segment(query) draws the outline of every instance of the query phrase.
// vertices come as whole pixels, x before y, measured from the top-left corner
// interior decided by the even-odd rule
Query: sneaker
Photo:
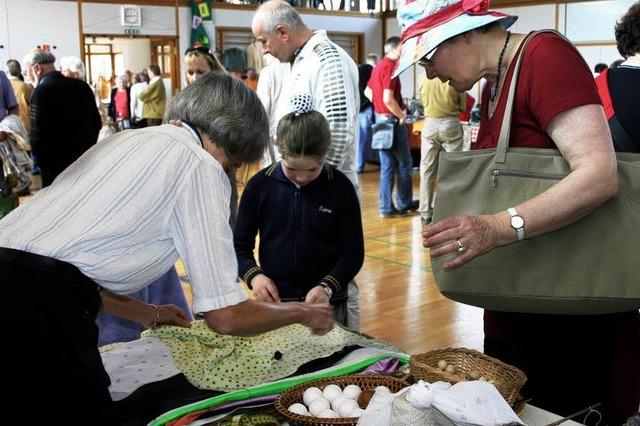
[[[391,212],[387,213],[382,213],[381,212],[380,217],[385,218],[404,217],[408,214],[407,211],[393,210]]]
[[[408,212],[412,212],[418,210],[419,206],[419,200],[413,200],[410,204],[408,208],[404,209],[403,210],[403,211]]]

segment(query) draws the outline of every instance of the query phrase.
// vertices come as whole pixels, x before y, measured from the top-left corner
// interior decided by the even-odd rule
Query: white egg
[[[347,400],[349,398],[347,398],[343,395],[341,395],[337,397],[332,401],[331,402],[331,406],[332,410],[337,412],[337,410],[341,403]]]
[[[349,417],[350,413],[359,407],[356,401],[349,399],[348,399],[341,403],[340,405],[337,412],[341,418]]]
[[[324,411],[317,417],[324,418],[338,418],[339,416],[333,410],[329,409],[328,409]]]
[[[358,418],[366,411],[360,408],[356,408],[356,409],[350,412],[348,416],[349,417],[358,417]]]
[[[343,394],[345,398],[356,400],[358,397],[362,392],[361,388],[359,386],[355,385],[352,384],[345,387],[344,391],[343,389]]]
[[[327,400],[323,398],[319,398],[312,401],[309,407],[309,412],[314,416],[318,416],[323,412],[326,410],[330,409],[330,405],[328,401]]]
[[[290,406],[289,405],[288,411],[289,411],[296,414],[308,416],[310,414],[309,413],[307,409],[303,404],[299,403],[295,403]]]
[[[375,388],[375,392],[386,392],[391,393],[390,389],[388,387],[384,386],[378,386]]]
[[[322,396],[327,400],[331,402],[337,397],[342,395],[342,389],[338,386],[334,384],[330,384],[325,387],[322,392]]]
[[[306,389],[303,395],[303,399],[304,403],[307,407],[309,407],[312,401],[319,398],[322,398],[322,392],[319,388],[315,387],[309,387],[311,388]]]

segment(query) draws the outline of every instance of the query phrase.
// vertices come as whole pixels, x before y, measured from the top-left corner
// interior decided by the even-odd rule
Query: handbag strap
[[[527,44],[537,35],[543,33],[552,33],[557,35],[565,40],[572,46],[574,45],[560,33],[554,30],[548,29],[533,32],[527,35],[523,42],[518,54],[512,78],[510,84],[501,127],[495,157],[495,163],[505,164],[507,151],[509,144],[513,107],[517,82],[522,60]]]

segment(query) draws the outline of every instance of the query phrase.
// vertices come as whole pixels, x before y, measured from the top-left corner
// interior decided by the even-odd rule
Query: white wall
[[[79,28],[77,16],[77,4],[70,2],[35,0],[0,0],[0,41],[3,36],[3,29],[6,21],[6,32],[8,36],[8,42],[4,49],[0,49],[0,56],[4,55],[11,58],[21,59],[32,49],[39,45],[46,44],[53,46],[52,53],[58,58],[65,56],[80,56],[79,33]],[[5,14],[3,18],[3,9]]]
[[[130,70],[135,73],[142,71],[142,69],[147,68],[150,62],[151,55],[150,46],[150,40],[143,38],[132,38],[128,39],[120,38],[115,38],[112,43],[113,45],[113,50],[117,52],[122,52],[124,60],[124,68]]]
[[[7,25],[5,24],[7,21],[7,7],[6,0],[0,0],[0,64],[5,64],[7,60],[11,58],[9,50],[9,38]]]
[[[124,34],[124,27],[121,26],[121,18],[120,13],[122,5],[117,4],[83,3],[83,28],[85,33],[94,34]],[[130,27],[139,29],[139,35],[163,35],[172,36],[176,34],[174,9],[173,7],[151,6],[141,6],[142,20],[142,26],[138,27]]]
[[[315,30],[322,29],[329,31],[357,33],[364,33],[364,55],[371,52],[379,54],[382,35],[382,30],[379,18],[363,17],[337,16],[331,15],[305,14],[301,14],[303,20],[310,28]],[[251,28],[251,21],[255,11],[247,10],[217,9],[214,6],[213,13],[213,19],[211,23],[205,23],[205,28],[213,43],[215,43],[215,26],[249,28]]]

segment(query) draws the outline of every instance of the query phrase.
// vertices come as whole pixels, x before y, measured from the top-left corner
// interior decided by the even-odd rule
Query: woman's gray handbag
[[[576,222],[562,229],[495,249],[474,259],[456,270],[444,271],[442,266],[450,256],[433,259],[432,265],[437,285],[445,297],[464,303],[498,311],[555,314],[602,314],[637,310],[640,306],[640,256],[638,246],[640,222],[640,154],[618,153],[619,194]],[[545,191],[572,171],[558,150],[548,149],[508,148],[511,114],[521,57],[517,59],[497,148],[465,152],[441,152],[439,163],[439,191],[434,213],[434,221],[460,214],[479,215],[500,212],[528,200]]]
[[[372,144],[371,142],[372,149],[381,150],[387,150],[392,149],[393,145],[394,135],[394,123],[390,122],[382,122],[380,123],[376,123],[372,125]]]

